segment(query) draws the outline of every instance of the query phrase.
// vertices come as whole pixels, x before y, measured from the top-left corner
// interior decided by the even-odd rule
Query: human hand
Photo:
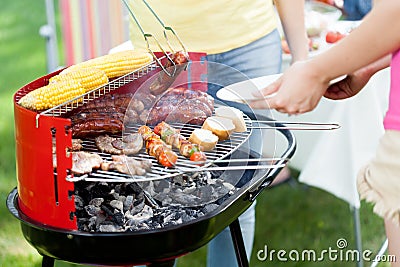
[[[343,79],[331,84],[328,88],[324,95],[327,99],[338,100],[349,98],[355,95],[361,91],[368,82],[371,77],[376,71],[371,71],[371,65],[360,69],[351,74],[349,74]]]
[[[313,110],[317,105],[329,84],[329,80],[327,80],[310,66],[310,64],[306,61],[300,61],[295,63],[285,71],[281,77],[267,87],[261,90],[261,93],[266,97],[263,99],[252,101],[248,104],[253,108],[258,109],[275,109],[280,112],[294,115],[304,113]]]

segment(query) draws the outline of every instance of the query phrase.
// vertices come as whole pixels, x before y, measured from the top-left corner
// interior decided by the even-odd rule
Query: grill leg
[[[239,221],[237,218],[235,221],[230,224],[230,230],[235,251],[238,264],[239,267],[249,267],[249,262],[248,262],[245,248],[242,234]]]
[[[54,265],[54,260],[55,262],[54,258],[49,257],[47,256],[43,256],[42,263],[42,267],[53,267]]]

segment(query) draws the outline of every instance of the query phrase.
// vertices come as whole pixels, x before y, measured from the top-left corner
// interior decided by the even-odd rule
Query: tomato
[[[195,152],[191,154],[190,159],[192,161],[206,161],[206,156],[203,152],[199,151],[197,152]]]
[[[162,126],[163,125],[159,124],[155,126],[153,132],[158,135],[160,136],[161,134]]]
[[[158,162],[162,165],[166,167],[173,167],[176,163],[178,156],[172,151],[167,151],[165,152],[160,154],[158,158]]]
[[[337,31],[328,31],[326,35],[326,39],[325,37],[327,43],[335,43],[340,40],[344,38],[346,35],[347,34],[343,34]]]

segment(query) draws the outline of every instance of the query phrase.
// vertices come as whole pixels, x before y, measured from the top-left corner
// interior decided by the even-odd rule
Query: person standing
[[[278,15],[292,55],[292,62],[308,58],[308,41],[304,23],[304,0],[221,0],[217,1],[209,0],[200,1],[196,0],[147,0],[149,4],[165,24],[173,28],[189,51],[200,52],[206,52],[208,65],[208,93],[217,98],[216,94],[219,89],[230,84],[253,78],[280,73],[282,60],[281,36],[278,30]],[[208,253],[207,266],[212,267],[232,267],[237,265],[229,228],[227,228],[211,241],[208,247]],[[255,203],[239,217],[242,233],[244,238],[247,256],[250,260],[254,238],[255,218]],[[132,0],[130,4],[145,31],[154,34],[162,32],[162,27],[141,1]],[[131,22],[130,32],[132,44],[136,48],[147,48],[143,36],[136,24]],[[261,139],[261,131],[253,131],[250,141],[250,148],[261,154],[262,150]],[[150,47],[154,52],[159,50],[155,44],[150,41]],[[290,174],[286,168],[285,175],[281,175],[281,179],[286,179]],[[243,105],[238,108],[247,109]]]
[[[374,212],[384,219],[389,248],[389,254],[395,256],[396,262],[392,262],[391,266],[400,267],[400,132],[400,22],[398,18],[400,14],[400,0],[381,0],[374,3],[374,8],[366,15],[361,24],[346,37],[328,50],[308,60],[295,63],[284,72],[283,76],[263,90],[264,95],[276,94],[267,100],[257,100],[250,104],[255,108],[263,108],[268,107],[284,113],[293,114],[301,114],[313,110],[323,96],[329,99],[338,100],[349,98],[359,93],[377,71],[390,66],[390,82],[389,107],[383,121],[385,132],[381,138],[374,158],[364,167],[360,170],[357,180],[358,191],[361,198],[374,204]],[[329,82],[343,75],[348,75],[343,79],[332,84]]]

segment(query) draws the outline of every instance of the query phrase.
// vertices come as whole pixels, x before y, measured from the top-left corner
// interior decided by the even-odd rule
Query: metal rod
[[[335,123],[325,123],[303,122],[299,122],[277,121],[273,121],[275,120],[267,121],[259,121],[255,120],[257,121],[252,121],[253,125],[248,128],[257,129],[277,129],[298,130],[335,130],[340,128],[341,126],[339,124]],[[254,125],[254,123],[263,124],[273,124],[271,125]],[[297,125],[300,127],[286,126],[284,125]],[[277,124],[282,124],[285,126],[279,126],[281,125],[274,126]]]
[[[286,166],[286,164],[281,163],[283,164],[265,165],[247,165],[227,166],[217,166],[209,167],[189,168],[185,168],[179,167],[179,171],[182,173],[193,172],[207,171],[224,170],[247,170],[268,169],[273,169],[282,168]]]
[[[249,261],[248,263],[243,237],[240,226],[240,223],[237,217],[229,226],[233,244],[235,251],[237,262],[239,267],[248,267],[249,265]]]
[[[176,71],[176,65],[170,56],[168,52],[163,48],[161,44],[158,40],[154,35],[150,33],[146,33],[130,7],[126,0],[122,0],[127,8],[131,16],[134,20],[141,32],[146,42],[148,51],[152,54],[153,58],[166,74],[171,77],[175,75]],[[186,49],[182,42],[175,32],[171,27],[166,27],[162,20],[159,17],[147,2],[143,0],[144,3],[154,16],[163,28],[164,36],[166,40],[168,46],[172,53],[174,50],[171,45],[168,39],[166,32],[167,30],[172,32],[174,36],[175,36],[182,47],[182,48],[186,53]],[[154,40],[160,50],[167,58],[171,62],[174,67],[172,72],[168,71],[163,65],[160,60],[159,60],[151,49],[149,39],[151,38]]]
[[[178,41],[186,55],[187,53],[187,51],[185,46],[179,37],[176,33],[172,28],[173,27],[166,26],[166,25],[151,7],[146,0],[143,0],[143,1],[147,7],[151,12],[156,19],[157,19],[164,29],[163,32],[164,32],[164,36],[169,47],[171,51],[175,52],[170,43],[167,35],[167,31],[173,32],[172,33]]]
[[[230,159],[219,159],[212,161],[191,161],[186,163],[190,165],[191,165],[210,164],[227,163],[246,162],[267,162],[284,161],[286,162],[290,160],[289,158],[275,157],[277,158],[250,158]]]
[[[88,175],[84,175],[75,177],[70,176],[66,178],[67,181],[72,182],[84,181],[93,182],[116,182],[120,183],[135,182],[146,182],[150,181],[161,180],[174,177],[185,173],[207,171],[215,171],[220,170],[224,171],[233,170],[256,170],[271,169],[275,169],[282,168],[286,166],[286,164],[276,164],[274,165],[257,165],[235,166],[228,166],[224,167],[220,166],[212,167],[187,168],[181,168],[183,167],[176,168],[174,173],[167,174],[163,175],[158,175],[154,177],[145,177],[137,176],[136,179],[134,175],[132,178],[104,178],[88,177]]]
[[[137,25],[140,31],[142,32],[143,36],[145,36],[145,32],[139,21],[134,14],[126,0],[122,0],[131,16]]]

